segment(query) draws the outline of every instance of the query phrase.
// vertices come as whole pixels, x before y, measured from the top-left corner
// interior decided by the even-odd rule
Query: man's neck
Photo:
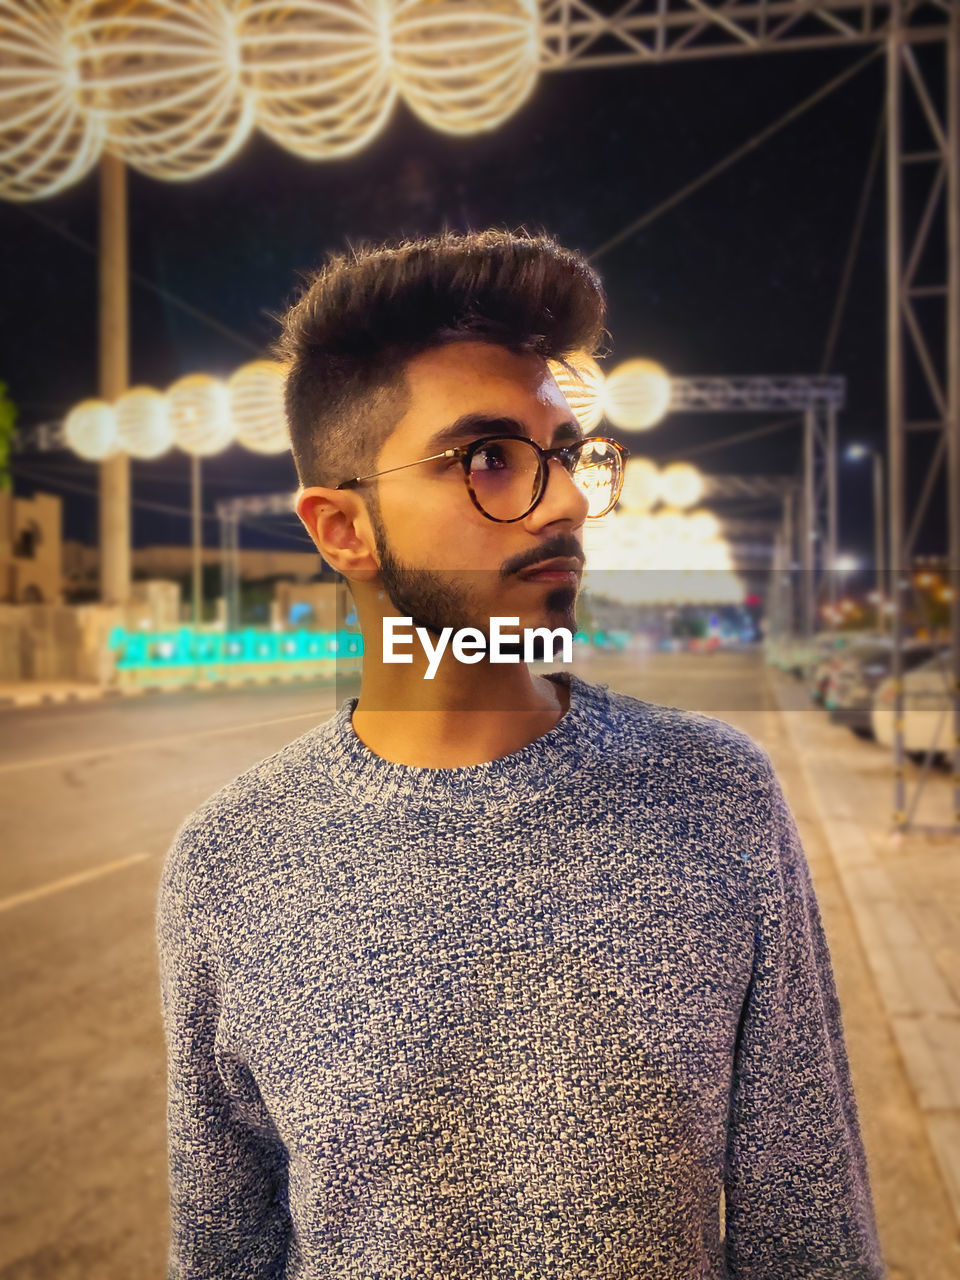
[[[375,754],[388,761],[424,768],[453,768],[473,765],[514,753],[551,730],[569,709],[569,686],[543,677],[533,677],[525,663],[465,665],[451,660],[441,664],[432,681],[425,681],[418,664],[389,667],[364,664],[359,698],[351,719],[358,738]]]

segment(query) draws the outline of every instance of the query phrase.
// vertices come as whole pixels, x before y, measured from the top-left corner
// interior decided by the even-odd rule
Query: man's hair
[[[283,328],[271,354],[286,365],[285,405],[294,459],[300,484],[334,487],[345,479],[375,471],[380,448],[409,407],[410,394],[405,375],[405,363],[424,350],[458,341],[478,340],[560,361],[579,350],[595,353],[602,337],[605,300],[599,277],[581,254],[560,246],[550,235],[492,229],[467,233],[444,232],[433,237],[364,247],[329,257],[324,266],[307,279],[298,300],[280,318]],[[376,512],[376,490],[366,490]]]

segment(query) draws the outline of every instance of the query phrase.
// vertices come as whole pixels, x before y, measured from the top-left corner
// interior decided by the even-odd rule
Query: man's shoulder
[[[184,817],[174,836],[169,858],[188,859],[197,867],[204,858],[214,856],[222,849],[235,850],[239,845],[261,843],[277,825],[288,822],[291,814],[308,797],[315,798],[325,790],[322,780],[325,741],[334,724],[334,715],[250,766],[218,788]]]
[[[606,686],[593,684],[594,695],[606,699],[606,714],[611,722],[610,742],[617,752],[668,768],[682,768],[685,773],[697,770],[742,776],[745,781],[761,784],[767,780],[772,770],[772,762],[766,749],[745,730],[722,718],[667,704],[648,701]]]

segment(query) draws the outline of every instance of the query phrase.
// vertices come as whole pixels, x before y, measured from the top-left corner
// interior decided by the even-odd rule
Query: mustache
[[[501,577],[505,578],[543,561],[555,558],[574,558],[582,565],[586,561],[581,544],[571,534],[556,534],[543,543],[504,565],[501,571]]]

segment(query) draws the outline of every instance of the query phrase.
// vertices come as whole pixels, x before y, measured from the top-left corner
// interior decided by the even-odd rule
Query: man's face
[[[550,463],[546,489],[536,508],[520,520],[499,523],[488,519],[473,505],[459,459],[437,459],[378,478],[380,515],[372,511],[382,587],[398,613],[436,633],[444,627],[476,627],[487,634],[490,616],[519,617],[519,628],[540,626],[576,628],[575,604],[579,588],[579,571],[575,584],[525,578],[519,575],[541,561],[563,556],[583,564],[582,529],[589,503],[558,460]],[[375,470],[399,467],[487,434],[508,434],[502,420],[512,418],[518,431],[547,449],[580,437],[583,433],[545,363],[540,357],[516,355],[504,348],[480,342],[459,342],[425,352],[407,363],[407,377],[411,394],[410,407],[382,447]],[[489,416],[489,424],[474,422],[470,431],[455,438],[437,438],[466,414]]]

